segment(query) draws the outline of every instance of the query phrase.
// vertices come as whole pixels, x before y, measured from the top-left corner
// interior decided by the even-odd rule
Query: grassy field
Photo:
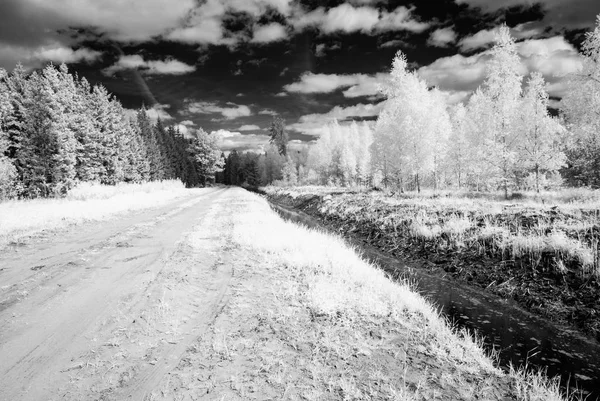
[[[99,221],[110,217],[116,214],[156,207],[173,200],[191,194],[180,181],[171,181],[153,182],[141,184],[121,184],[114,186],[106,186],[95,184],[83,183],[74,189],[63,199],[43,199],[8,201],[0,203],[0,246],[19,241],[23,238],[45,230],[61,228],[71,224],[77,224],[87,221]]]
[[[271,336],[285,345],[284,350],[272,355],[271,346],[265,354],[265,368],[272,380],[275,374],[281,375],[281,381],[289,387],[283,398],[312,400],[335,399],[353,400],[364,399],[417,400],[445,399],[464,400],[480,399],[561,400],[556,382],[549,382],[541,375],[526,376],[513,370],[507,373],[496,368],[492,359],[483,351],[479,342],[465,332],[453,330],[431,304],[404,283],[393,282],[380,270],[365,261],[339,237],[308,229],[284,221],[272,211],[264,200],[256,198],[237,203],[244,213],[234,215],[233,245],[255,256],[241,274],[262,275],[260,303],[252,307],[262,311],[260,320]]]
[[[302,209],[397,256],[431,262],[432,269],[482,287],[506,297],[512,297],[534,312],[578,327],[587,333],[600,338],[600,325],[595,314],[600,305],[598,298],[600,271],[598,247],[600,240],[600,204],[594,191],[576,191],[572,194],[557,192],[504,201],[495,195],[487,196],[462,193],[451,197],[449,193],[425,194],[393,194],[382,192],[319,187],[281,188],[269,187],[264,190],[273,199]]]

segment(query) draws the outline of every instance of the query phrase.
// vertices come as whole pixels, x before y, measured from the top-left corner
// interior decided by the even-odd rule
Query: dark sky
[[[395,53],[402,49],[411,64],[429,84],[445,91],[449,103],[463,102],[482,81],[495,28],[505,22],[518,40],[524,73],[536,70],[544,73],[551,96],[559,99],[565,89],[563,76],[580,66],[579,47],[586,31],[593,29],[596,17],[600,12],[600,0],[432,0],[410,1],[374,0],[323,1],[309,0],[68,0],[0,0],[0,66],[10,71],[19,61],[29,69],[39,68],[49,61],[56,63],[66,62],[72,70],[94,83],[102,83],[128,108],[137,108],[144,104],[169,124],[180,124],[188,129],[201,127],[207,131],[220,131],[224,138],[223,148],[255,149],[266,143],[265,131],[275,113],[284,117],[294,143],[306,142],[318,137],[320,127],[333,119],[374,119],[383,105],[376,86],[385,79]]]

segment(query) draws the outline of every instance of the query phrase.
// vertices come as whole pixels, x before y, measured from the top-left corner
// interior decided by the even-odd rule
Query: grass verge
[[[263,275],[255,291],[263,293],[252,309],[259,310],[256,327],[251,332],[265,332],[270,339],[251,345],[252,337],[244,334],[244,347],[253,347],[263,357],[261,371],[272,386],[279,386],[284,398],[312,400],[335,399],[351,400],[366,399],[421,400],[443,399],[464,400],[480,399],[493,400],[562,400],[556,381],[549,381],[541,375],[528,376],[516,371],[505,372],[496,368],[493,361],[469,333],[452,329],[433,306],[404,283],[393,282],[380,270],[365,261],[339,237],[308,229],[285,222],[272,212],[264,200],[249,194],[237,200],[238,213],[233,214],[234,224],[233,243],[247,254],[253,254],[253,263],[246,263],[242,275]],[[229,349],[238,349],[233,342]],[[236,321],[244,320],[233,316]]]
[[[121,184],[114,186],[107,186],[84,183],[74,189],[63,199],[14,200],[0,203],[0,247],[13,242],[18,242],[23,238],[44,230],[58,229],[71,224],[78,224],[88,221],[99,221],[118,214],[160,206],[185,195],[190,193],[179,180],[168,180],[167,181],[138,184]]]

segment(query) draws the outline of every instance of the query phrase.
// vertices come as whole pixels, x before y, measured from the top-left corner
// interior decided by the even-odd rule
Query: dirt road
[[[41,243],[35,240],[24,246],[2,250],[0,254],[0,400],[109,399],[153,399],[155,389],[181,361],[188,348],[208,330],[228,300],[234,264],[228,262],[227,250],[231,227],[223,208],[236,189],[213,188],[201,190],[158,209],[149,210],[103,222],[78,226],[48,235]]]

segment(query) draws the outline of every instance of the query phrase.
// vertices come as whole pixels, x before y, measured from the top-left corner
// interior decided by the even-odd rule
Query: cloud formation
[[[141,71],[146,74],[180,75],[190,73],[196,70],[195,66],[192,66],[171,58],[164,60],[145,60],[141,55],[126,55],[120,57],[118,61],[113,65],[103,70],[106,75],[112,75],[118,71],[136,69]]]
[[[359,104],[352,106],[344,107],[340,106],[336,106],[326,113],[317,113],[305,115],[299,118],[298,122],[289,125],[285,128],[300,132],[306,135],[317,136],[321,135],[325,126],[334,120],[341,121],[356,118],[377,117],[385,105],[385,101],[375,104]]]
[[[429,36],[428,44],[438,47],[446,47],[450,44],[455,42],[457,35],[451,27],[443,28],[438,29],[431,33],[430,38]]]
[[[31,48],[25,46],[2,44],[0,42],[0,53],[2,57],[0,60],[0,66],[10,71],[20,61],[26,69],[32,69],[41,67],[48,62],[52,62],[56,64],[67,63],[91,63],[100,59],[101,53],[84,47],[74,50],[70,47],[57,43]]]
[[[259,126],[251,124],[248,125],[243,125],[238,128],[238,131],[254,131],[262,129]]]
[[[239,105],[229,102],[226,107],[219,106],[215,103],[202,101],[203,102],[188,102],[185,109],[183,110],[182,114],[220,114],[223,120],[232,120],[241,117],[246,117],[252,115],[250,108],[245,105]],[[213,119],[213,121],[222,121],[218,119]]]
[[[262,150],[269,142],[269,136],[260,134],[242,134],[241,132],[231,131],[225,129],[222,129],[211,132],[211,134],[220,136],[219,146],[222,151],[230,151],[234,149],[241,151],[247,150],[258,151]]]
[[[301,13],[292,20],[292,23],[299,31],[308,27],[316,28],[327,34],[337,32],[352,33],[356,32],[371,33],[385,31],[409,31],[418,33],[430,28],[430,23],[420,22],[413,18],[412,14],[412,10],[401,5],[391,12],[383,11],[377,9],[369,6],[362,6],[356,7],[348,3],[344,3],[339,6],[327,9],[320,7],[307,13]]]
[[[535,71],[541,72],[548,83],[548,89],[551,96],[560,96],[564,90],[564,76],[570,73],[578,71],[581,67],[582,63],[581,57],[573,45],[569,44],[561,35],[545,39],[531,39],[517,43],[517,50],[521,58],[523,75]],[[489,50],[468,57],[458,54],[453,56],[440,58],[431,64],[418,70],[419,75],[425,79],[429,85],[434,85],[443,90],[455,92],[473,91],[483,82],[486,73],[487,63],[491,56]]]
[[[385,82],[389,74],[383,73],[379,73],[374,75],[360,74],[352,74],[348,75],[336,74],[315,74],[310,72],[302,75],[299,82],[292,83],[284,86],[284,90],[295,93],[311,94],[316,93],[330,93],[343,88],[349,88],[343,92],[345,97],[349,98],[378,95],[379,89],[379,85]]]
[[[287,38],[287,32],[284,26],[278,23],[273,23],[265,25],[255,27],[252,42],[259,43],[267,43],[279,41]]]

